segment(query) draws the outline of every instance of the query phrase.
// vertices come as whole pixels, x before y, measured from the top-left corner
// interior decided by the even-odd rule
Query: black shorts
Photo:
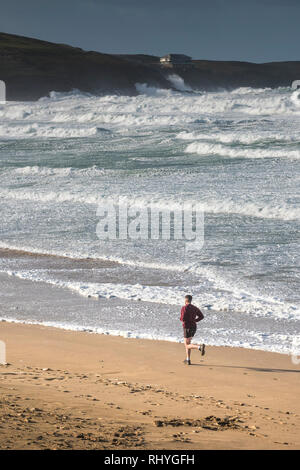
[[[194,337],[195,334],[197,329],[196,327],[192,327],[190,328],[183,328],[184,336],[184,338],[190,338]]]

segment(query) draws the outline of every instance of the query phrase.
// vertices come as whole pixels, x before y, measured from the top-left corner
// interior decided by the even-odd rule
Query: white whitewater
[[[166,316],[158,337],[175,340],[181,339],[177,313],[185,291],[192,292],[198,304],[206,306],[205,339],[212,344],[229,344],[287,352],[294,335],[300,333],[300,273],[299,244],[300,212],[299,177],[300,163],[300,90],[240,88],[231,92],[198,93],[191,90],[179,76],[170,74],[169,79],[175,90],[160,90],[145,84],[136,84],[139,95],[135,97],[115,96],[97,97],[75,91],[71,93],[53,93],[37,102],[10,102],[0,106],[0,201],[1,213],[0,264],[1,278],[14,285],[50,286],[83,298],[97,299],[103,308],[110,309],[110,302],[115,302],[134,319],[129,326],[122,315],[111,318],[115,328],[103,324],[103,318],[82,312],[64,313],[64,318],[51,319],[52,324],[69,328],[82,328],[134,336],[158,338],[154,326],[163,308]],[[151,206],[174,211],[197,204],[205,214],[205,243],[203,249],[192,255],[186,254],[183,243],[142,240],[101,242],[96,235],[98,203],[105,205],[113,195],[118,196],[119,202],[140,208]],[[7,318],[25,321],[50,323],[51,311],[35,313],[34,309],[22,316],[16,309],[12,315],[7,303]],[[104,266],[77,265],[80,260],[104,261]],[[0,290],[4,298],[9,289],[5,281]],[[18,250],[26,251],[30,256],[17,254]]]

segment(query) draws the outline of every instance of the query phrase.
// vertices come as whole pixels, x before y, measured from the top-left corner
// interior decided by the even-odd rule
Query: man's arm
[[[195,321],[198,322],[204,319],[204,316],[200,309],[199,310],[196,306],[197,311],[196,312],[196,316]]]
[[[184,307],[181,308],[181,312],[180,321],[184,322],[182,321],[184,321],[184,317],[185,309]]]

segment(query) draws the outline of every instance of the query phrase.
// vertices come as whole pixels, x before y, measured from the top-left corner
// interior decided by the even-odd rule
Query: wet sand
[[[192,352],[192,366],[187,366],[182,363],[185,356],[183,345],[169,342],[132,339],[79,332],[72,332],[49,327],[0,322],[0,339],[6,342],[8,365],[0,365],[0,449],[300,449],[299,397],[300,365],[295,365],[287,355],[236,348],[208,347],[204,358],[196,351]]]

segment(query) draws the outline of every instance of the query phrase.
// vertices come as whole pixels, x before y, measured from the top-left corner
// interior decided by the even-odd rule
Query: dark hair
[[[191,304],[192,299],[192,295],[187,294],[185,297],[185,299],[187,299]]]

